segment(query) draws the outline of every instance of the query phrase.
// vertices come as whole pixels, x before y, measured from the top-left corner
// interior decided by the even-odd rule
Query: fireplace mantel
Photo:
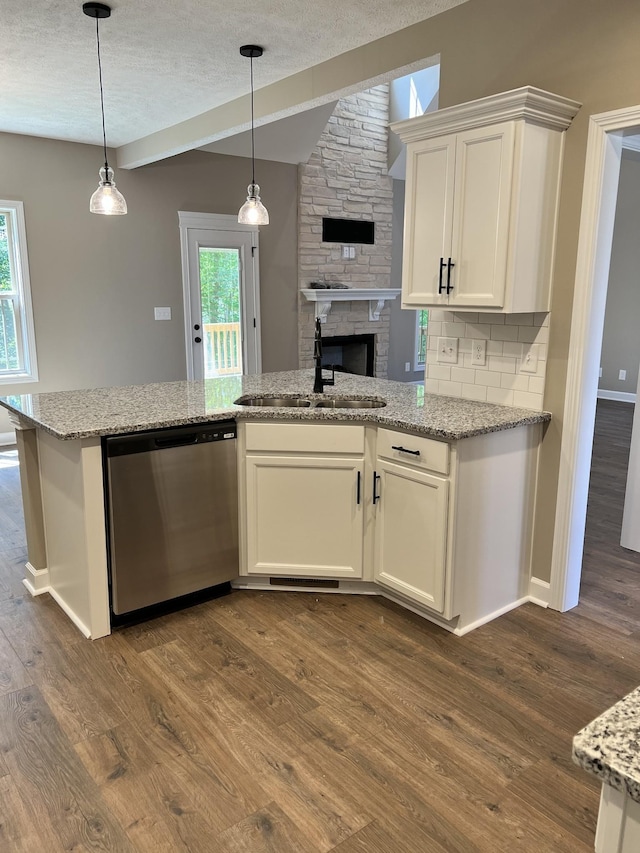
[[[328,288],[324,289],[302,288],[301,292],[307,300],[315,303],[315,317],[324,323],[333,303],[339,301],[369,301],[369,320],[378,321],[385,302],[394,299],[400,293],[400,289],[370,288],[352,288],[338,289]]]

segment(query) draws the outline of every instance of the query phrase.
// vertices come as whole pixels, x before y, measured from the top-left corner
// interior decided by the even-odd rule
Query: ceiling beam
[[[296,114],[437,63],[439,56],[424,56],[424,46],[429,40],[418,37],[426,21],[412,26],[345,53],[258,90],[255,100],[255,124],[258,126]],[[119,168],[132,169],[211,143],[248,129],[250,110],[248,94],[182,122],[126,144],[117,149],[117,164]]]

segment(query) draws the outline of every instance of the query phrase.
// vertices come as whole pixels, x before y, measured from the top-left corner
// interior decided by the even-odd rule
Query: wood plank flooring
[[[599,404],[581,605],[563,616],[529,604],[460,639],[381,599],[323,594],[241,592],[125,630],[95,642],[85,641],[50,597],[29,598],[20,582],[26,555],[20,513],[18,471],[0,451],[0,851],[32,853],[66,851],[234,853],[514,853],[585,853],[592,850],[600,786],[570,762],[571,739],[578,729],[640,683],[640,559],[617,545],[632,413],[630,405]]]

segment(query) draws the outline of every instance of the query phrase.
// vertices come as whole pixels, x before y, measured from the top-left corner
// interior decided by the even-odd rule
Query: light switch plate
[[[171,320],[171,307],[154,307],[154,320]]]
[[[536,344],[532,344],[529,349],[524,351],[520,368],[520,372],[529,373],[536,373],[538,365],[538,347]]]
[[[458,358],[458,338],[442,337],[438,337],[437,361],[440,363],[446,363],[457,364]]]

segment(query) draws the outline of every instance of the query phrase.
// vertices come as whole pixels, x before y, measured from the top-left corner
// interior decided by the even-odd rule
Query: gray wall
[[[399,381],[423,381],[425,370],[405,372],[405,363],[409,362],[413,369],[414,355],[416,311],[407,309],[401,309],[401,295],[391,302],[388,378]],[[400,289],[402,280],[402,259],[404,212],[405,181],[393,180],[393,213],[391,287]]]
[[[598,389],[615,392],[636,393],[640,359],[640,152],[624,150],[622,157],[607,296],[601,361],[602,375]],[[619,369],[626,369],[626,380],[618,380]]]
[[[88,201],[97,184],[100,150],[93,146],[0,133],[0,198],[24,201],[40,382],[0,386],[0,395],[176,380],[186,376],[178,210],[231,214],[236,212],[246,196],[251,164],[245,159],[194,151],[133,171],[119,170],[116,179],[128,203],[129,214],[121,218],[90,215]],[[263,370],[268,371],[297,367],[297,336],[296,332],[297,168],[293,165],[260,162],[256,165],[272,224],[260,230]],[[172,321],[154,321],[153,306],[171,306]],[[4,409],[0,414],[0,434],[11,429]]]

